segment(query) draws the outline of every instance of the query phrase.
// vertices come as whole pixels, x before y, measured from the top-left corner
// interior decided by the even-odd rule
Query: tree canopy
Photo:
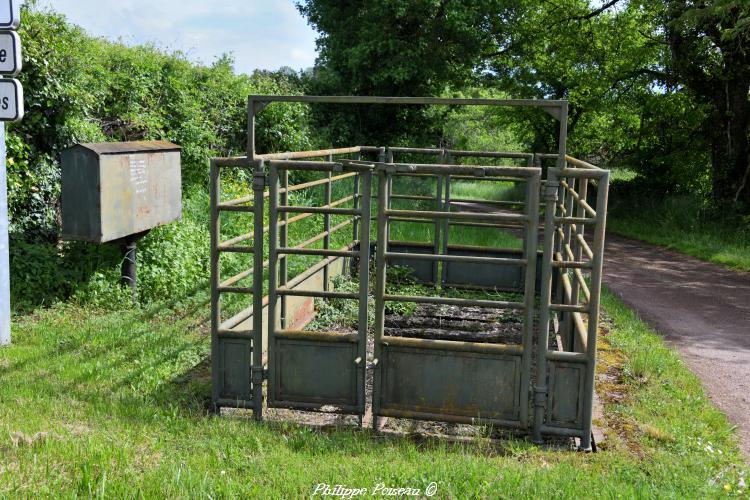
[[[334,94],[405,95],[448,95],[474,87],[513,97],[566,99],[570,102],[569,148],[572,153],[609,165],[624,165],[639,171],[646,181],[665,190],[703,190],[711,194],[716,204],[731,203],[750,213],[750,181],[748,177],[748,137],[750,122],[750,4],[741,0],[690,1],[686,0],[614,0],[591,2],[587,0],[470,0],[373,0],[363,1],[305,0],[297,6],[317,31],[320,56],[308,84],[311,91]],[[435,144],[445,140],[444,115],[419,109],[359,110],[357,119],[336,109],[315,113],[322,123],[336,123],[339,142],[362,137]],[[537,151],[551,150],[555,144],[554,124],[543,114],[522,110],[502,115],[527,148]]]

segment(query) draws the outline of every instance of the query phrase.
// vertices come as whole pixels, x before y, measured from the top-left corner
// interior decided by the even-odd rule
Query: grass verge
[[[200,302],[172,307],[110,312],[60,305],[16,321],[13,345],[0,350],[0,496],[133,496],[290,497],[309,496],[318,482],[370,488],[380,483],[397,487],[425,488],[435,480],[439,497],[714,497],[724,495],[747,495],[741,484],[750,478],[742,464],[730,425],[703,395],[699,382],[660,338],[608,292],[603,299],[610,319],[605,325],[600,370],[616,388],[605,402],[604,423],[610,430],[602,453],[584,454],[542,449],[518,439],[496,445],[481,441],[469,444],[377,438],[368,433],[344,429],[324,433],[293,425],[260,424],[240,417],[209,417],[204,408],[210,393],[207,364],[209,341],[203,319],[209,315]]]

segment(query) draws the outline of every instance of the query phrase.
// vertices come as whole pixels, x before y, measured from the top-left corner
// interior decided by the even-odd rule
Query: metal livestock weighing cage
[[[497,426],[531,434],[534,442],[542,442],[544,435],[580,437],[580,449],[590,450],[597,339],[609,172],[566,155],[567,101],[367,97],[281,96],[250,96],[248,108],[248,156],[211,160],[211,252],[212,398],[215,411],[223,407],[252,409],[256,420],[263,420],[265,381],[267,407],[358,415],[361,423],[367,412],[377,430],[381,419],[390,417]],[[538,106],[559,121],[559,148],[556,154],[542,154],[367,146],[258,155],[255,151],[255,115],[272,102],[431,105]],[[521,319],[520,342],[508,343],[384,335],[388,302],[411,303],[486,310],[517,311]],[[314,298],[358,301],[357,332],[316,331],[304,330],[315,315]],[[514,249],[448,244],[452,228],[459,226],[520,233],[523,247]],[[452,187],[461,182],[513,184],[524,199],[506,200],[451,197]],[[388,294],[388,265],[408,266],[420,282],[436,286],[432,297]],[[222,171],[252,171],[253,195],[223,199]],[[431,243],[392,240],[391,231],[394,222],[424,223],[433,227]],[[298,244],[289,245],[289,226],[322,215],[322,232]],[[450,297],[440,292],[449,288],[516,291],[516,299]],[[433,182],[434,195],[394,193],[393,180],[410,178]],[[222,254],[252,254],[252,265],[228,278],[222,274]],[[221,220],[229,213],[247,215],[249,232],[223,239]],[[290,196],[318,187],[325,189],[322,206],[290,205]],[[347,262],[356,276],[358,291],[332,290],[332,276],[347,272]],[[222,312],[222,296],[240,293],[248,306],[228,317]],[[319,261],[292,277],[288,269],[292,256],[321,257]],[[515,165],[458,165],[466,158],[514,161]],[[331,248],[332,236],[351,226],[351,240],[341,248]],[[435,163],[397,162],[398,155],[433,155]],[[289,172],[315,173],[322,178],[290,185]],[[432,209],[406,210],[392,207],[395,200],[432,205]],[[351,193],[333,201],[334,185],[351,182]],[[375,324],[368,319],[368,297],[374,296]],[[346,220],[332,226],[332,217]],[[374,271],[369,266],[374,248]],[[371,242],[371,227],[378,236]]]

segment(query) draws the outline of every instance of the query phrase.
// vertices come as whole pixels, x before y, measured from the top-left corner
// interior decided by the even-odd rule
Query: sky
[[[224,53],[231,53],[235,60],[235,69],[240,72],[250,73],[255,69],[275,70],[283,66],[302,69],[313,66],[316,57],[315,42],[316,34],[296,9],[293,0],[40,0],[40,4],[65,14],[70,21],[82,27],[91,35],[136,44],[151,42],[164,49],[184,51],[191,60],[209,64]]]

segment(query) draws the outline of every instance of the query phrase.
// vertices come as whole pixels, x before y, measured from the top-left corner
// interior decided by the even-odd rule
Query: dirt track
[[[738,428],[742,448],[746,456],[750,458],[750,273],[735,272],[668,250],[616,236],[608,235],[605,257],[604,281],[607,286],[629,306],[638,312],[641,318],[663,335],[678,351],[688,365],[701,379],[708,395]]]

